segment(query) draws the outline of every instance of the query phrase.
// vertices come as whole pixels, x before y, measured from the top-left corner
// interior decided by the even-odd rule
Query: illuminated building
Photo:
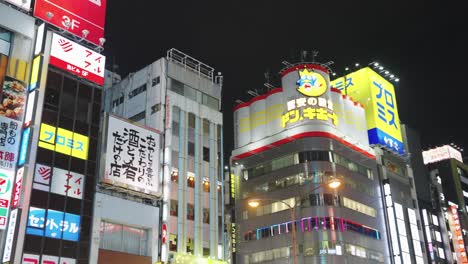
[[[227,249],[224,228],[224,191],[223,181],[224,175],[222,137],[223,126],[220,105],[222,82],[222,76],[215,73],[213,68],[175,49],[170,49],[165,57],[124,78],[119,82],[106,90],[105,103],[105,111],[129,120],[133,123],[157,130],[164,139],[161,146],[160,191],[153,197],[143,196],[147,199],[154,200],[160,199],[160,203],[152,205],[161,208],[160,219],[157,214],[146,213],[139,214],[130,220],[124,216],[113,215],[113,222],[129,226],[145,226],[138,224],[147,219],[154,223],[160,224],[160,236],[151,236],[151,243],[160,243],[156,252],[148,252],[152,262],[160,261],[174,263],[186,263],[191,260],[200,263],[222,263],[225,259]],[[127,190],[106,184],[101,184],[100,189],[104,196],[117,192],[131,193],[121,198],[142,197],[142,193]],[[94,252],[102,246],[95,243],[93,247]]]
[[[433,204],[432,209],[423,211],[424,225],[429,227],[426,231],[426,238],[432,249],[431,260],[436,263],[468,263],[466,256],[468,221],[468,166],[464,164],[461,152],[453,146],[446,145],[421,152],[429,172],[430,182],[429,187],[432,192],[431,200]]]
[[[375,123],[376,114],[372,128],[366,122],[373,113],[367,111],[366,106],[331,86],[329,78],[330,70],[326,65],[314,63],[299,63],[285,67],[281,72],[281,87],[273,89],[235,107],[234,114],[235,145],[231,159],[232,172],[236,189],[236,226],[237,234],[236,259],[237,263],[249,264],[270,261],[277,263],[292,263],[295,244],[298,263],[390,263],[389,241],[381,189],[381,167],[380,158],[383,154],[370,146],[370,140],[375,140],[372,145],[389,143],[390,148],[397,149],[402,145],[396,141],[379,142],[386,127]],[[335,191],[326,186],[330,178],[339,178],[343,183]],[[258,208],[250,208],[249,201],[257,200]],[[368,89],[370,84],[354,82],[364,89]],[[397,117],[394,122],[400,125]]]

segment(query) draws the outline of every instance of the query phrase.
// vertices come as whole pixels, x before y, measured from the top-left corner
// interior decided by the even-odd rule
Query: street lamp
[[[296,234],[295,211],[295,203],[293,206],[283,201],[278,199],[264,198],[255,198],[257,199],[252,199],[248,201],[248,205],[253,208],[257,208],[260,204],[261,201],[268,201],[279,202],[285,205],[290,209],[291,217],[293,246],[294,264],[298,264],[297,252],[296,251],[297,243]],[[311,191],[315,191],[321,187],[326,186],[330,188],[331,189],[337,189],[341,184],[342,183],[340,179],[336,177],[332,176],[330,176],[326,182],[320,184]]]

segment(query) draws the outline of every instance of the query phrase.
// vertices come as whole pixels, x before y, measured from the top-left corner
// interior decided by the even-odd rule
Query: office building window
[[[102,221],[100,227],[101,238],[100,241],[100,248],[103,249],[110,250],[132,254],[146,256],[148,256],[147,244],[148,234],[148,230],[137,228],[132,227],[124,225],[111,223],[110,222]]]
[[[131,120],[135,122],[137,122],[145,118],[146,114],[146,112],[144,111],[141,112],[129,118]]]
[[[154,86],[160,83],[160,76],[158,76],[152,79],[152,86]]]

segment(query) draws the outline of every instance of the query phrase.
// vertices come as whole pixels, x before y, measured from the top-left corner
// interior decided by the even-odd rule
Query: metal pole
[[[298,264],[298,260],[297,251],[296,247],[297,247],[296,231],[295,216],[295,207],[290,206],[291,216],[292,230],[293,246],[294,264]]]

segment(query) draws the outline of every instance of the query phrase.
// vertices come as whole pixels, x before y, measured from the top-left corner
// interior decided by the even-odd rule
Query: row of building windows
[[[327,151],[309,151],[305,152],[302,152],[290,154],[259,165],[255,167],[244,170],[244,178],[249,179],[261,176],[274,171],[294,165],[302,163],[306,163],[312,161],[321,161],[332,162],[342,166],[352,171],[363,175],[372,180],[373,176],[372,170],[356,163],[340,155],[333,152]]]
[[[136,255],[149,256],[148,245],[148,230],[146,229],[137,228],[119,224],[111,223],[112,222],[101,221],[100,228],[100,248],[103,249],[127,253]]]
[[[298,254],[305,256],[331,255],[335,255],[339,256],[344,255],[349,255],[382,263],[384,262],[384,255],[380,252],[372,250],[356,245],[334,241],[329,241],[325,240],[318,243],[309,243],[305,245],[298,245]],[[283,247],[257,252],[244,256],[244,264],[248,264],[259,263],[283,259],[291,258],[293,251],[291,247]]]
[[[193,88],[181,82],[174,79],[169,79],[169,89],[174,92],[192,100],[196,102],[209,107],[215,110],[219,110],[219,100],[211,96]]]
[[[308,197],[301,197],[300,201],[295,197],[289,198],[284,200],[263,205],[256,208],[256,217],[260,216],[267,215],[286,210],[290,209],[286,204],[290,205],[293,207],[299,206],[303,207],[314,206],[329,206],[342,207],[346,208],[365,214],[369,216],[376,217],[377,212],[376,209],[346,197],[334,194],[324,193],[313,193],[308,195]],[[249,218],[249,211],[243,211],[243,219],[246,220]]]
[[[145,84],[134,89],[128,93],[129,100],[130,99],[131,99],[137,95],[147,90],[147,85]],[[125,98],[123,92],[122,95],[118,98],[114,99],[112,102],[112,106],[113,108],[116,107],[124,102]],[[160,83],[160,76],[158,76],[152,79],[152,86],[154,86]]]
[[[142,93],[146,91],[147,90],[146,85],[145,83],[144,85],[142,85],[134,89],[128,93],[129,100],[130,99],[131,99],[137,95]]]
[[[193,174],[194,173],[189,173],[189,175],[187,178],[187,187],[191,188],[195,188],[195,178]],[[171,181],[175,183],[179,183],[178,182],[179,175],[178,170],[173,170],[171,174]],[[210,182],[207,180],[203,180],[203,182],[202,187],[204,192],[210,192]],[[221,187],[219,184],[217,187],[218,192],[221,191]]]
[[[170,215],[173,216],[178,216],[178,202],[175,200],[171,200],[170,211]],[[190,204],[187,204],[187,219],[193,221],[194,219],[194,205]],[[202,218],[203,223],[209,224],[209,209],[207,208],[203,208],[203,220]]]
[[[248,197],[252,194],[267,193],[287,188],[298,185],[300,186],[310,184],[322,184],[327,177],[333,175],[333,173],[329,171],[313,171],[306,174],[301,172],[296,174],[283,177],[259,184],[244,184],[242,194],[242,198],[244,199]],[[375,196],[375,189],[371,185],[365,184],[361,182],[357,183],[352,178],[346,177],[343,182],[348,186],[357,191],[361,193],[365,193],[371,196]]]
[[[359,223],[347,219],[332,217],[309,217],[307,218],[303,218],[294,222],[294,227],[292,221],[284,223],[256,229],[255,231],[249,231],[244,234],[244,238],[246,241],[263,239],[283,234],[288,233],[294,228],[303,232],[310,232],[314,230],[328,230],[344,232],[345,231],[352,231],[380,240],[381,236],[379,231]]]

